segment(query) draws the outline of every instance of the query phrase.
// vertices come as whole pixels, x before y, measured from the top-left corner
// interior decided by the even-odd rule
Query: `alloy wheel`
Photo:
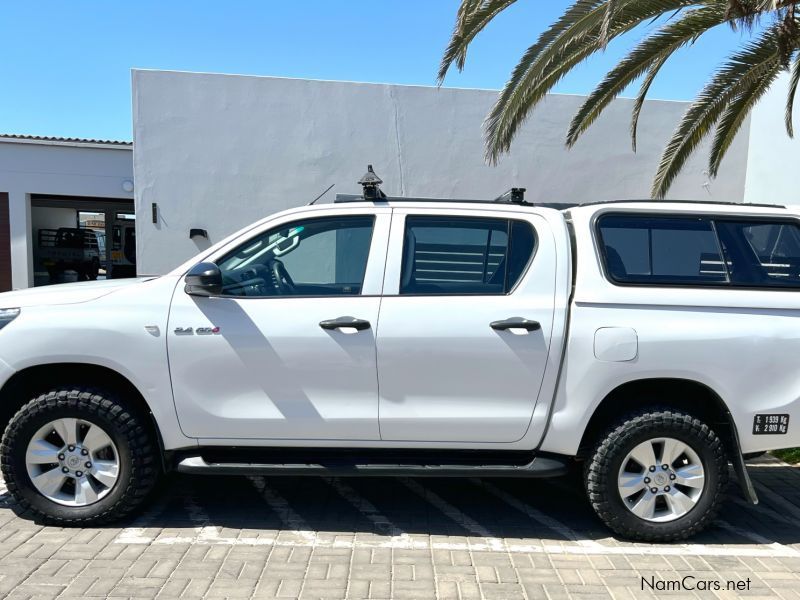
[[[78,507],[88,506],[100,500],[109,493],[117,482],[120,470],[119,453],[112,439],[100,426],[84,419],[72,418],[60,418],[45,425],[36,432],[28,444],[25,457],[27,472],[36,490],[51,501],[65,506]]]
[[[660,437],[647,440],[636,445],[627,455],[622,462],[618,476],[618,490],[623,503],[633,514],[644,520],[654,522],[669,522],[681,518],[694,508],[701,497],[705,487],[705,471],[699,456],[688,444],[673,438]]]

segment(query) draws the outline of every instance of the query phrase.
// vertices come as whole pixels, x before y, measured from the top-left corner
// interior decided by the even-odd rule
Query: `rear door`
[[[493,211],[424,209],[394,210],[377,339],[381,439],[395,441],[456,442],[514,442],[523,437],[529,426],[546,368],[553,324],[556,277],[556,244],[545,219],[533,213],[508,213],[508,219]]]

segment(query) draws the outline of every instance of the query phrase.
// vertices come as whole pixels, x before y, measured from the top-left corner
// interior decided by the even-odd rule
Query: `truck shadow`
[[[594,514],[581,487],[578,473],[555,479],[370,478],[191,476],[174,474],[167,477],[144,511],[106,528],[142,528],[159,535],[159,530],[178,530],[177,537],[191,540],[202,527],[220,532],[207,542],[231,543],[233,538],[303,531],[317,534],[399,536],[445,536],[453,538],[497,538],[517,543],[552,544],[596,542],[608,546],[628,543],[608,531]],[[749,467],[760,498],[759,506],[745,504],[731,471],[732,482],[718,519],[705,531],[689,540],[689,544],[712,545],[763,546],[771,544],[800,545],[800,469],[771,462],[760,462]],[[24,519],[30,519],[7,493],[0,493],[0,513],[9,509]]]
[[[200,477],[170,475],[144,512],[108,528],[144,528],[156,538],[165,530],[173,531],[178,538],[191,540],[200,530],[213,532],[207,542],[229,543],[238,537],[275,536],[283,532],[313,532],[318,535],[449,536],[453,538],[498,538],[516,543],[553,544],[594,542],[612,546],[628,543],[613,536],[594,515],[580,484],[580,477],[576,474],[556,479],[354,478],[296,477]],[[690,544],[753,546],[800,544],[800,469],[773,463],[758,463],[749,467],[762,503],[752,507],[743,501],[734,480],[716,523],[690,540]],[[0,510],[18,510],[9,497],[0,495]]]

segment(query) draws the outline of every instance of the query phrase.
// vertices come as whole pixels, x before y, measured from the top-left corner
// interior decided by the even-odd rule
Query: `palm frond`
[[[599,43],[604,50],[609,40],[609,34],[610,28],[620,4],[620,0],[607,0],[605,7],[605,12],[599,34]]]
[[[727,19],[734,31],[740,28],[748,31],[752,30],[764,14],[781,10],[787,8],[793,8],[798,0],[723,0],[727,6],[726,12],[728,17]]]
[[[578,0],[573,7],[578,8],[570,22],[563,26],[559,21],[556,25],[562,28],[555,36],[548,29],[529,50],[530,54],[526,53],[532,60],[530,64],[532,75],[543,74],[555,66],[559,66],[562,56],[575,48],[578,43],[594,51],[601,49],[600,38],[600,31],[607,16],[606,3],[611,0]],[[698,0],[619,0],[619,6],[613,13],[608,27],[607,42],[628,31],[645,20],[658,17],[671,8],[681,8],[695,4]],[[515,82],[513,73],[509,83]]]
[[[744,121],[757,101],[763,96],[777,77],[782,68],[781,60],[773,60],[760,77],[753,81],[749,88],[742,91],[732,102],[728,104],[717,125],[709,158],[709,173],[712,177],[716,177],[722,160],[733,142]]]
[[[605,76],[578,110],[568,129],[567,145],[572,146],[619,94],[637,79],[642,79],[632,110],[630,128],[633,149],[636,150],[638,122],[650,87],[661,69],[676,51],[691,44],[707,31],[724,23],[745,30],[752,41],[730,57],[717,71],[685,113],[662,156],[652,189],[653,197],[663,197],[689,156],[708,135],[714,133],[709,163],[711,175],[716,175],[723,158],[752,108],[774,81],[781,69],[792,67],[785,117],[787,132],[793,136],[792,115],[797,88],[800,84],[800,0],[573,0],[569,8],[524,52],[484,123],[487,161],[496,163],[500,155],[508,150],[515,135],[530,113],[553,87],[577,65],[618,37],[641,25],[657,22],[662,23],[654,33],[650,33]],[[516,0],[461,0],[453,32],[437,73],[440,85],[452,65],[463,70],[469,45],[498,14],[513,4]],[[768,18],[770,26],[760,34],[761,23]]]
[[[653,184],[651,192],[654,198],[663,198],[680,170],[697,145],[707,136],[729,106],[738,96],[751,88],[767,73],[780,64],[780,55],[776,45],[777,35],[774,26],[761,35],[757,40],[748,44],[740,51],[736,53],[720,68],[687,110],[663,154]]]
[[[794,137],[793,120],[794,101],[798,84],[800,81],[800,54],[798,54],[793,67],[790,78],[785,115],[785,121],[787,133],[791,139]]]
[[[443,81],[447,72],[454,62],[459,70],[463,69],[466,56],[467,47],[475,37],[501,10],[494,11],[489,18],[484,20],[480,17],[487,12],[486,7],[478,16],[478,10],[486,0],[462,0],[455,28],[440,65],[438,76],[439,84]],[[559,19],[544,32],[540,36],[537,41],[529,50],[541,51],[550,44],[569,26],[587,12],[604,3],[607,0],[576,0]],[[465,8],[468,3],[469,7]]]
[[[549,29],[542,38],[553,38],[549,43],[543,44],[541,39],[527,50],[513,71],[511,77],[500,94],[485,123],[487,142],[486,159],[495,164],[503,152],[507,151],[516,132],[528,113],[572,68],[597,50],[599,32],[605,12],[604,4],[595,0],[578,0],[577,4],[585,4],[587,9],[560,32],[552,35]],[[610,40],[632,29],[644,21],[672,11],[696,4],[698,0],[622,0],[623,4],[617,12],[609,30]]]
[[[463,70],[469,45],[473,40],[495,16],[513,4],[517,0],[463,0],[459,8],[453,33],[442,59],[437,77],[439,83],[442,83],[451,65],[455,62],[458,69]]]
[[[750,0],[728,0],[726,10],[726,20],[730,22],[731,27],[734,31],[738,30],[740,26],[747,30],[752,29],[755,23],[761,0],[756,0],[755,4]]]
[[[645,93],[662,64],[678,49],[693,42],[705,32],[725,22],[727,9],[719,4],[687,11],[679,20],[668,23],[634,47],[607,75],[586,99],[571,122],[567,137],[567,146],[573,146],[581,134],[586,131],[608,105],[615,98],[631,83],[647,72],[648,78]],[[635,148],[635,127],[633,142]]]
[[[639,118],[647,95],[654,80],[661,68],[673,53],[669,53],[660,58],[650,66],[644,79],[643,80],[632,110],[630,128],[630,132],[633,153],[637,151],[637,134]]]
[[[787,10],[779,11],[779,18],[776,24],[777,37],[777,43],[781,58],[782,65],[787,71],[790,67],[791,58],[797,47],[800,30],[796,16],[794,5],[791,10]]]

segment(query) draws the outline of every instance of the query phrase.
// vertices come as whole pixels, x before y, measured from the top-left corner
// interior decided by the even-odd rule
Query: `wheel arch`
[[[141,417],[143,425],[154,434],[162,460],[164,455],[164,444],[155,418],[143,394],[127,377],[115,370],[105,366],[89,363],[65,363],[38,364],[19,370],[0,388],[0,436],[16,412],[29,401],[38,395],[52,390],[60,386],[76,385],[84,387],[88,385],[119,394],[130,404],[132,409]]]
[[[726,404],[720,395],[706,384],[696,380],[679,378],[645,378],[626,382],[611,390],[601,401],[592,415],[583,433],[578,452],[578,458],[585,458],[606,429],[627,414],[647,407],[664,407],[683,411],[696,417],[714,429],[723,441],[728,456],[732,458],[741,453],[734,420]]]

